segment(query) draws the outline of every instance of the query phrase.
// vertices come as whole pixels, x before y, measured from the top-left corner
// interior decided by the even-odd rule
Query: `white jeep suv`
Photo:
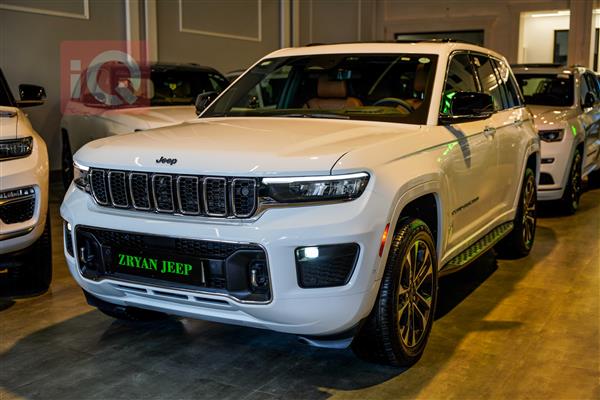
[[[541,169],[538,200],[559,200],[562,209],[568,214],[572,214],[577,210],[581,193],[581,179],[587,175],[599,175],[600,168],[600,86],[594,72],[581,67],[567,67],[551,64],[527,64],[514,67],[516,78],[522,90],[526,104],[533,114],[541,141]]]
[[[21,100],[15,101],[2,71],[0,69],[0,280],[11,293],[15,284],[34,292],[45,291],[50,285],[52,274],[50,231],[50,222],[47,216],[48,204],[48,177],[49,171],[47,149],[44,141],[34,130],[25,114],[19,108],[42,104],[45,97],[45,90],[38,86],[21,84],[19,88]]]
[[[502,56],[481,47],[456,43],[427,42],[408,44],[352,44],[316,46],[279,50],[260,60],[206,108],[209,96],[199,96],[200,118],[180,125],[98,140],[75,153],[75,178],[61,206],[67,240],[65,254],[71,273],[84,290],[89,303],[110,315],[132,319],[155,318],[163,313],[298,334],[305,341],[317,346],[352,347],[362,357],[394,365],[411,365],[421,357],[431,328],[437,296],[438,276],[460,269],[495,244],[501,254],[514,257],[528,255],[535,236],[536,175],[539,163],[539,140],[510,69]]]

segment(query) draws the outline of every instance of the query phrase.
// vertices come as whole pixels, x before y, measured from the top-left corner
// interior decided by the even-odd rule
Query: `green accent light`
[[[577,128],[573,125],[571,125],[571,129],[573,136],[577,136]]]

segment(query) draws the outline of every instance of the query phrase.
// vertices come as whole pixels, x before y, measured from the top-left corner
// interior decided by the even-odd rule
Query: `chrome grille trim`
[[[148,174],[144,173],[134,172],[129,173],[129,192],[131,196],[131,202],[133,206],[136,210],[148,211],[151,210],[150,189],[148,183]],[[133,180],[134,176],[140,176],[144,178],[145,185],[146,191],[146,199],[148,203],[148,207],[143,207],[136,204],[135,200]]]
[[[199,215],[201,212],[201,204],[199,190],[200,192],[200,179],[195,176],[179,175],[176,180],[177,200],[178,200],[179,212],[185,215]],[[193,212],[183,210],[182,200],[181,202],[182,197],[181,193],[180,182],[183,179],[190,179],[195,182],[196,186],[196,197],[195,197],[197,204],[197,211]]]
[[[256,185],[256,180],[247,178],[234,178],[231,183],[231,197],[230,195],[232,209],[234,216],[241,218],[247,218],[254,214],[256,210],[257,206]],[[253,192],[253,206],[250,212],[246,213],[239,213],[236,209],[236,196],[235,191],[237,182],[248,182],[251,184]]]
[[[175,211],[173,193],[172,183],[173,179],[171,175],[163,174],[154,174],[152,177],[152,192],[155,208],[159,212],[172,213]],[[168,209],[159,207],[159,203],[157,198],[156,183],[157,178],[162,178],[160,177],[164,177],[169,179],[170,193],[170,199],[171,207]]]
[[[129,204],[127,194],[127,185],[125,172],[119,171],[108,171],[108,186],[111,203],[114,207],[121,208],[128,208]],[[122,176],[122,181],[123,189],[122,191],[125,197],[125,202],[121,204],[115,202],[112,188],[113,184],[113,178],[118,176]],[[115,185],[119,183],[115,181]]]
[[[206,215],[214,217],[226,217],[228,213],[227,184],[227,179],[219,177],[205,177],[204,181],[203,190],[203,198],[205,206]],[[223,194],[225,198],[224,211],[223,213],[217,213],[211,212],[208,200],[208,181],[221,181],[224,185]]]

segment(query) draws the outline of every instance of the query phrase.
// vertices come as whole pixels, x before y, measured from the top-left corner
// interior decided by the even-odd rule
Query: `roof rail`
[[[565,68],[567,67],[563,64],[559,63],[523,63],[519,64],[511,64],[511,67],[516,68],[516,67],[529,68]]]
[[[468,44],[477,45],[477,44],[467,41],[450,38],[444,38],[440,39],[426,39],[404,40],[379,40],[359,41],[343,42],[321,43],[317,42],[304,45],[306,47],[320,46],[327,45],[352,44],[358,44],[381,43],[444,43],[461,43]]]

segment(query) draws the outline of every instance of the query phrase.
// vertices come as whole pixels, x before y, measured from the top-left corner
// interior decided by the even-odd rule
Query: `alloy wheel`
[[[526,184],[523,196],[523,202],[522,206],[523,210],[522,222],[523,232],[523,240],[526,246],[530,247],[533,241],[536,223],[536,207],[535,184],[533,177],[530,177],[526,182]]]
[[[426,333],[432,311],[433,281],[433,262],[430,250],[424,241],[416,240],[411,245],[403,260],[401,269],[398,293],[397,314],[400,339],[406,347],[413,348],[420,344]]]
[[[576,154],[572,164],[570,176],[571,178],[571,194],[570,192],[572,206],[575,210],[578,206],[578,202],[581,189],[580,162],[581,158],[578,152]]]

